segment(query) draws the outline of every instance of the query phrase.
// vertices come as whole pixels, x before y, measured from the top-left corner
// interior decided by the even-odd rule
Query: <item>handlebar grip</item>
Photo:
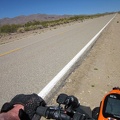
[[[38,115],[46,117],[46,112],[48,108],[48,107],[39,106],[36,111],[36,115],[37,113]]]
[[[42,116],[48,119],[52,119],[61,120],[71,120],[71,117],[69,116],[65,113],[63,111],[57,110],[54,108],[50,109],[52,108],[48,107],[39,106],[36,111],[36,115],[37,114],[40,116]]]
[[[57,120],[72,120],[72,118],[66,114],[65,113],[61,113]]]

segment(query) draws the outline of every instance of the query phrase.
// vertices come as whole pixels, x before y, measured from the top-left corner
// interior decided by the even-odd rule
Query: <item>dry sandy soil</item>
[[[65,93],[69,95],[74,95],[79,99],[81,104],[86,106],[90,106],[92,110],[95,106],[99,106],[100,102],[101,101],[103,96],[114,87],[117,86],[119,86],[120,88],[120,14],[118,14],[115,18],[103,32],[86,58],[82,63],[69,77],[66,81],[64,85],[60,90],[53,100],[50,104],[54,104],[55,102],[56,97],[61,93]]]

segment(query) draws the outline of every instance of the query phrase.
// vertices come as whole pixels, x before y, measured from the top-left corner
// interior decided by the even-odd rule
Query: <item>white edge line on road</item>
[[[58,82],[58,80],[59,82],[62,78],[70,69],[81,57],[83,57],[84,54],[87,53],[87,52],[95,42],[99,36],[102,32],[113,19],[115,18],[116,14],[115,14],[113,18],[98,32],[90,41],[91,42],[88,42],[78,54],[64,67],[51,81],[39,92],[41,93],[38,93],[38,96],[42,97],[44,99],[50,92]]]

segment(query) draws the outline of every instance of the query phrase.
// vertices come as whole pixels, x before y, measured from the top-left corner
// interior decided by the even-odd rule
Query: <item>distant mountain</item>
[[[68,15],[54,15],[40,14],[33,14],[28,16],[21,15],[23,16],[19,16],[12,18],[6,18],[0,19],[0,25],[11,24],[24,24],[30,21],[34,21],[34,20],[38,21],[42,21],[57,20],[63,18],[67,18],[72,16]]]

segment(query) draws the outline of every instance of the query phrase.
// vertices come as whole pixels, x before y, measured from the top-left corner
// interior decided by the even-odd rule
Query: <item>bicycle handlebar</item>
[[[90,116],[83,110],[81,108],[80,103],[79,103],[77,98],[73,96],[69,96],[65,94],[60,94],[57,99],[58,100],[56,100],[59,105],[57,106],[39,106],[36,111],[36,114],[40,116],[42,116],[48,119],[64,120],[88,120],[88,119],[90,120]]]
[[[64,120],[85,120],[86,118],[85,114],[82,114],[78,112],[73,113],[73,116],[69,115],[70,114],[66,112],[68,111],[66,111],[61,108],[53,106],[55,107],[51,106],[52,107],[45,107],[41,106],[37,108],[36,112],[37,114],[46,118],[49,119]]]
[[[63,112],[65,111],[58,109],[60,108],[52,107],[45,107],[41,106],[37,108],[36,113],[41,116],[46,117],[44,118],[50,119],[63,120],[71,120],[71,117],[69,116],[65,113]]]

